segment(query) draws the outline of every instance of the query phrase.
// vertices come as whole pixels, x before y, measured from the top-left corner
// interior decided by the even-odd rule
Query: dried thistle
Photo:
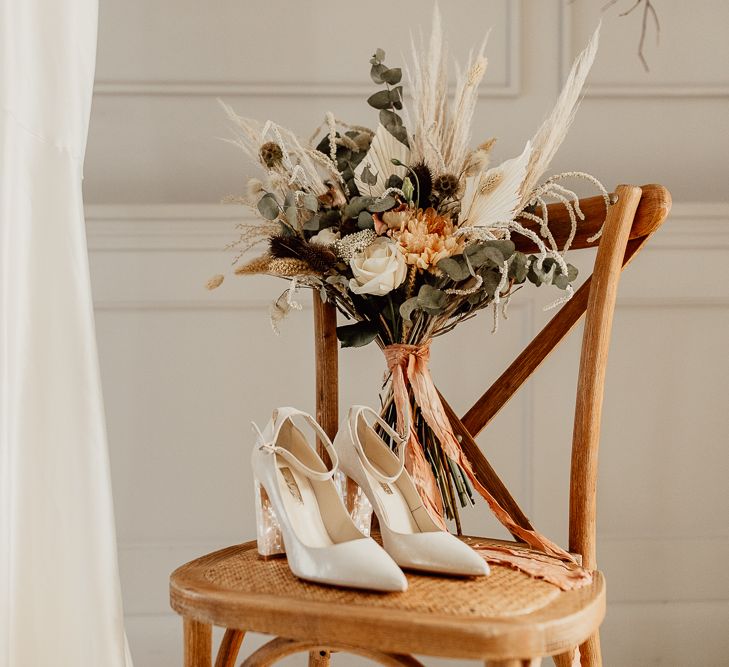
[[[220,102],[234,125],[235,137],[231,142],[242,149],[256,163],[266,164],[264,157],[274,161],[275,167],[268,173],[272,177],[278,174],[280,178],[285,178],[285,187],[292,190],[305,189],[317,195],[326,193],[326,185],[316,165],[325,167],[332,178],[341,179],[335,165],[323,163],[317,159],[317,151],[310,147],[303,145],[295,133],[270,121],[264,123],[237,115],[231,107]],[[278,149],[268,146],[265,156],[261,154],[261,149],[268,144],[274,144]]]
[[[283,152],[280,146],[276,142],[270,141],[265,143],[260,147],[259,154],[261,160],[267,168],[272,169],[280,165],[283,158]]]
[[[451,197],[456,195],[459,189],[459,177],[453,174],[446,173],[439,176],[433,181],[433,189],[440,194],[441,198]]]

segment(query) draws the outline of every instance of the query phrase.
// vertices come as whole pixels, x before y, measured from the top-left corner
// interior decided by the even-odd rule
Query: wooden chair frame
[[[618,284],[622,269],[629,264],[667,217],[671,206],[671,197],[666,189],[658,185],[635,186],[621,185],[616,190],[615,199],[605,219],[604,200],[600,197],[581,200],[580,205],[585,217],[572,244],[573,249],[598,247],[593,273],[516,359],[462,417],[458,417],[442,395],[448,417],[479,480],[522,528],[533,527],[474,440],[545,359],[586,314],[579,370],[571,460],[569,526],[569,551],[581,555],[583,566],[596,569],[596,499],[600,422],[607,357]],[[338,387],[338,350],[335,307],[321,302],[318,293],[313,294],[316,367],[316,416],[326,433],[333,439],[339,424]],[[269,643],[247,659],[244,665],[266,665],[295,651],[309,651],[309,665],[326,666],[329,662],[329,649],[343,649],[362,654],[388,665],[415,665],[420,663],[406,655],[377,652],[374,639],[368,647],[328,646],[278,638]],[[185,617],[185,667],[210,666],[210,625]],[[218,654],[216,667],[233,667],[243,636],[243,630],[227,630]],[[549,206],[550,228],[560,248],[570,233],[570,220],[562,205]],[[602,664],[596,624],[593,633],[580,647],[582,666],[596,667]],[[538,664],[539,660],[505,659],[488,660],[488,665],[508,666]],[[514,239],[519,251],[532,252],[537,249],[527,238]],[[570,652],[554,657],[560,667],[570,666]],[[604,225],[599,243],[588,240]],[[418,652],[417,638],[413,638],[412,652]]]

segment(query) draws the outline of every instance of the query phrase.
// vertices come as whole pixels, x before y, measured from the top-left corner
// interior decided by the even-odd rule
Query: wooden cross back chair
[[[384,665],[420,666],[412,654],[483,660],[490,666],[538,665],[543,656],[553,656],[558,667],[570,667],[579,644],[581,665],[601,666],[598,629],[605,612],[605,581],[596,567],[596,488],[600,420],[609,340],[620,273],[667,217],[671,204],[670,193],[659,185],[636,186],[620,185],[606,216],[601,196],[579,202],[585,217],[571,246],[576,249],[598,246],[593,274],[477,402],[460,420],[444,399],[443,404],[479,479],[524,529],[532,526],[473,440],[586,312],[580,364],[572,445],[569,520],[569,551],[580,556],[584,567],[595,571],[591,585],[568,592],[514,570],[495,564],[489,577],[462,580],[408,573],[409,591],[386,595],[315,585],[295,579],[283,560],[264,561],[258,558],[255,541],[221,550],[180,567],[170,576],[171,607],[184,617],[184,667],[212,667],[212,625],[226,627],[214,667],[234,667],[245,631],[265,633],[277,637],[246,658],[242,667],[261,667],[297,652],[308,653],[309,666],[328,666],[331,651],[360,654]],[[317,419],[332,439],[338,427],[338,358],[335,311],[314,293]],[[549,209],[550,227],[560,247],[570,232],[570,219],[561,206]],[[528,239],[514,239],[519,250],[530,252],[537,250]],[[604,223],[604,231],[598,242],[587,241]]]

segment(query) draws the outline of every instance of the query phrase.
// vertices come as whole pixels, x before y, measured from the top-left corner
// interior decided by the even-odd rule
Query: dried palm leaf
[[[410,149],[394,137],[381,123],[377,128],[368,152],[354,171],[356,185],[362,195],[381,196],[387,188],[387,182],[390,176],[395,175],[403,179],[408,173],[406,167],[393,165],[392,157],[404,164],[410,164]],[[365,170],[376,177],[374,184],[369,184]]]
[[[531,191],[536,187],[566,135],[576,112],[577,104],[587,76],[591,68],[598,48],[600,27],[598,26],[585,49],[575,60],[567,80],[554,108],[532,139],[532,154],[521,191],[522,203],[528,201]]]
[[[480,174],[466,179],[466,185],[458,224],[476,227],[489,227],[498,223],[512,220],[521,204],[521,188],[532,153],[532,145],[528,141],[522,154]]]

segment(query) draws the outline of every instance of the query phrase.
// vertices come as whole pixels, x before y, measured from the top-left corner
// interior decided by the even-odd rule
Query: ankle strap
[[[374,410],[367,406],[353,406],[349,424],[351,439],[364,467],[379,481],[388,484],[393,483],[399,478],[403,471],[405,463],[405,445],[409,439],[410,424],[408,422],[404,435],[399,433],[394,429]],[[362,446],[357,433],[357,427],[360,416],[366,412],[373,415],[378,425],[397,443],[396,452],[399,462],[397,473],[389,477],[385,475],[371,464]],[[372,427],[367,423],[368,427]]]
[[[251,422],[252,427],[257,436],[255,445],[259,450],[279,456],[285,460],[294,468],[309,478],[318,481],[325,481],[332,478],[339,465],[338,457],[330,439],[315,419],[309,414],[294,408],[286,407],[275,410],[272,418],[273,428],[273,433],[267,438],[255,422]],[[302,417],[313,429],[328,453],[333,466],[325,472],[314,470],[306,465],[286,448],[276,445],[279,433],[283,425],[297,415]],[[307,438],[307,444],[311,445]]]

